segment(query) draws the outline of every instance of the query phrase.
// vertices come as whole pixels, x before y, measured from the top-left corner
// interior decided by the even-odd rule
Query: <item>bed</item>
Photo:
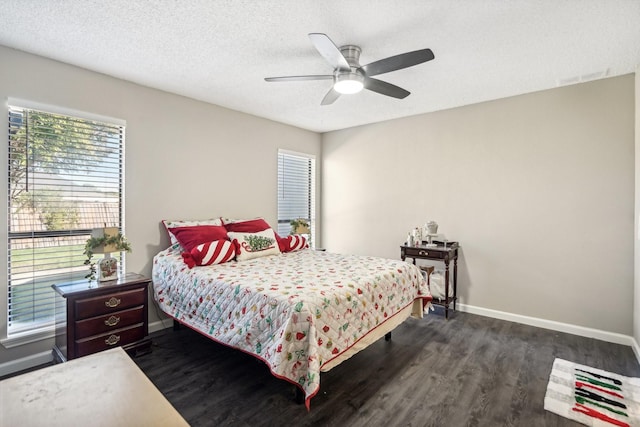
[[[180,245],[174,245],[154,256],[152,276],[154,296],[161,310],[175,320],[218,342],[245,352],[263,361],[274,376],[293,383],[302,391],[307,410],[311,399],[320,390],[320,372],[326,372],[391,331],[409,317],[422,317],[424,308],[431,298],[420,268],[406,262],[367,256],[344,255],[310,249],[304,249],[246,260],[189,268],[185,263]]]

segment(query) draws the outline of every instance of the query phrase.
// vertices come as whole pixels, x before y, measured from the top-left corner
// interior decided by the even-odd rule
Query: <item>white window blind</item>
[[[311,237],[314,233],[315,211],[315,193],[314,188],[315,166],[315,158],[312,156],[280,150],[278,154],[278,234],[282,236],[289,235],[291,230],[290,221],[301,218],[309,221],[311,230]]]
[[[8,120],[8,314],[7,337],[20,333],[37,332],[54,324],[54,293],[51,284],[85,279],[88,272],[83,253],[85,241],[91,236],[91,229],[106,226],[118,227],[123,233],[123,158],[125,126],[121,123],[111,123],[9,105]]]

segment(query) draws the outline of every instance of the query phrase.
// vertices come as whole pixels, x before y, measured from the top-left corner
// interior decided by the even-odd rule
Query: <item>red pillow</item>
[[[195,247],[200,244],[220,240],[228,240],[227,232],[224,226],[208,225],[204,225],[200,226],[178,227],[172,229],[171,231],[174,235],[185,251],[190,252]]]
[[[274,231],[275,236],[280,250],[282,253],[289,252],[289,243],[288,236],[286,237],[282,237],[280,236]]]
[[[265,230],[271,228],[269,224],[265,220],[261,218],[257,218],[252,220],[237,221],[226,224],[224,226],[228,232],[253,233],[260,232]]]
[[[235,256],[235,246],[230,240],[216,240],[218,241],[207,242],[194,247],[191,251],[182,253],[183,259],[190,269],[196,266],[201,266],[224,263],[232,260]]]

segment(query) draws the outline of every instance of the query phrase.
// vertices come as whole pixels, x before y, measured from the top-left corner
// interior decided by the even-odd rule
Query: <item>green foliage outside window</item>
[[[97,121],[9,105],[8,124],[8,190],[9,218],[8,237],[9,241],[8,314],[8,330],[19,331],[30,323],[37,324],[47,321],[52,312],[51,284],[59,280],[75,280],[81,276],[83,267],[83,242],[91,229],[106,223],[118,226],[121,218],[119,172],[124,131],[123,125]],[[93,218],[99,212],[99,221]]]

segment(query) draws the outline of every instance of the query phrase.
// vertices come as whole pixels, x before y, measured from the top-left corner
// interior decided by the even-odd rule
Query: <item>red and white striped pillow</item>
[[[287,252],[295,251],[309,247],[307,242],[307,238],[301,235],[288,235],[287,238],[288,249]]]
[[[230,240],[217,240],[211,242],[203,243],[195,247],[189,252],[184,252],[182,255],[184,262],[188,265],[190,269],[196,266],[202,266],[225,263],[233,259],[236,255],[235,246]]]

